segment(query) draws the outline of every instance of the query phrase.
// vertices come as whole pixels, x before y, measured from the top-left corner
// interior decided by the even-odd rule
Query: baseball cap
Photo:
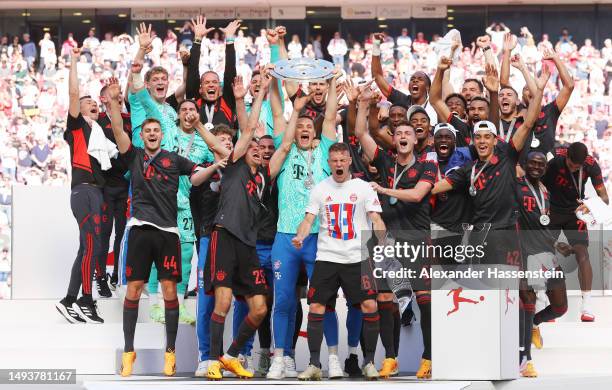
[[[493,133],[496,137],[498,134],[496,127],[492,122],[488,121],[484,120],[486,121],[480,121],[475,123],[473,132],[475,133],[480,132],[487,131]]]
[[[429,119],[430,121],[429,115],[423,106],[419,105],[413,105],[408,109],[407,116],[409,121],[413,115],[420,112],[420,113],[424,113]]]
[[[434,136],[439,131],[444,129],[449,130],[456,138],[457,132],[457,131],[452,124],[446,123],[438,123],[434,128],[433,132]]]

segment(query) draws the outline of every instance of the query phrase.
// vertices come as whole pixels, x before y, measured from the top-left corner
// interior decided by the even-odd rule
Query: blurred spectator
[[[289,44],[288,45],[288,56],[290,59],[301,58],[302,56],[302,46],[298,35],[294,34]]]
[[[40,50],[40,55],[39,72],[42,72],[46,66],[50,66],[56,63],[56,52],[55,45],[51,39],[50,33],[46,32],[43,37],[43,39],[39,42]]]
[[[73,48],[78,47],[78,42],[73,38],[73,34],[72,33],[68,33],[68,37],[67,38],[63,43],[61,49],[61,57],[62,57],[67,60],[70,56],[70,54]]]
[[[180,44],[185,46],[187,49],[191,49],[192,44],[195,37],[192,27],[191,22],[186,20],[183,26],[180,31],[180,35],[179,38]]]
[[[171,30],[173,29],[168,29],[166,35],[166,37],[163,42],[163,49],[170,59],[175,60],[177,57],[177,38],[176,34]]]
[[[402,28],[401,35],[397,37],[396,41],[396,45],[398,54],[398,58],[402,58],[402,57],[410,54],[412,44],[412,40],[408,34],[408,28]]]
[[[333,37],[330,41],[327,47],[328,53],[332,58],[334,65],[335,65],[343,69],[344,67],[344,58],[348,51],[347,45],[345,41],[341,36],[339,32],[335,32]]]
[[[321,35],[317,35],[312,43],[315,57],[315,59],[322,59],[324,58],[322,48],[322,37]]]
[[[29,69],[36,60],[37,52],[36,45],[30,39],[30,35],[26,33],[23,36],[23,42],[24,42],[22,46],[23,56],[27,63]]]

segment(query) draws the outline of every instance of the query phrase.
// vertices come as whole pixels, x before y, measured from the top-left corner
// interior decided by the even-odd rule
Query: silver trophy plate
[[[295,59],[287,59],[278,61],[274,64],[274,68],[270,72],[276,79],[287,79],[304,81],[322,79],[324,80],[333,77],[334,65],[327,61],[318,59],[302,58]]]

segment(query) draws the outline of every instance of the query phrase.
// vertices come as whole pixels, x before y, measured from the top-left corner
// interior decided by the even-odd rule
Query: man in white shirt
[[[339,32],[334,32],[334,38],[330,40],[327,48],[328,52],[332,57],[334,65],[339,66],[343,69],[344,67],[344,58],[348,51],[347,45],[344,39],[342,39]]]
[[[373,362],[379,331],[379,318],[376,301],[376,289],[371,273],[362,271],[371,269],[366,259],[362,262],[361,244],[370,240],[372,229],[377,236],[379,244],[384,241],[385,225],[380,215],[382,209],[377,195],[367,182],[360,179],[351,179],[350,166],[352,162],[348,145],[344,143],[335,143],[329,147],[328,162],[332,175],[315,186],[311,193],[305,216],[292,242],[299,250],[318,216],[320,224],[317,245],[317,255],[308,293],[309,310],[307,331],[310,354],[310,362],[305,371],[298,375],[299,380],[320,380],[322,375],[320,366],[320,349],[323,337],[323,320],[326,304],[335,298],[340,286],[349,303],[360,303],[363,316],[364,375],[366,379],[376,379],[379,375]]]

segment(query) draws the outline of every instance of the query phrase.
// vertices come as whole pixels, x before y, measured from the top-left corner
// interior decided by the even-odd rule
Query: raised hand
[[[485,69],[485,75],[482,80],[484,85],[488,91],[493,92],[497,92],[499,89],[499,83],[500,85],[497,69],[495,65],[491,64],[486,64]]]
[[[361,91],[359,95],[358,100],[360,103],[369,104],[374,95],[374,91],[371,89],[369,85]]]
[[[283,26],[277,26],[275,29],[276,32],[278,36],[279,40],[283,40],[287,32],[286,28]]]
[[[349,102],[355,102],[359,96],[360,92],[356,85],[355,85],[350,77],[347,77],[345,83],[342,84],[342,87],[343,91],[346,95]]]
[[[525,65],[523,61],[521,56],[518,54],[514,54],[510,59],[510,65],[520,70],[524,69],[525,67]]]
[[[119,98],[121,94],[121,90],[119,84],[119,80],[114,77],[110,77],[106,82],[107,86],[107,90],[109,94],[111,100],[114,100]]]
[[[241,20],[234,20],[228,24],[225,28],[220,29],[224,34],[226,38],[235,36],[236,33],[241,24]]]
[[[189,61],[190,57],[190,52],[185,50],[182,50],[178,52],[182,63],[185,65],[187,65]]]
[[[279,36],[277,31],[274,29],[267,29],[266,36],[267,39],[269,44],[271,45],[278,44],[279,40]]]
[[[305,95],[306,94],[302,94],[302,95],[296,98],[293,103],[293,107],[296,111],[300,112],[311,99],[313,95],[309,94]]]
[[[247,90],[244,86],[243,80],[242,76],[236,76],[233,81],[232,86],[233,92],[235,99],[242,99],[246,96],[247,92]]]
[[[438,69],[442,71],[447,71],[445,70],[449,69],[452,64],[452,59],[448,58],[449,57],[442,56],[439,61],[438,68]]]
[[[193,29],[196,39],[200,39],[204,38],[207,34],[213,30],[215,29],[213,28],[207,28],[206,25],[206,19],[203,15],[198,15],[195,19],[191,19],[191,24],[193,25]]]
[[[550,71],[548,67],[549,66],[542,66],[541,74],[540,75],[536,80],[536,85],[539,90],[543,91],[549,79],[550,75]]]
[[[150,23],[147,28],[146,24],[143,21],[138,28],[136,30],[138,38],[140,48],[146,50],[152,43],[153,37],[151,36],[152,26]]]
[[[503,48],[503,50],[506,51],[511,52],[516,47],[517,43],[517,37],[509,32],[504,35]]]
[[[490,40],[489,36],[485,35],[477,38],[476,43],[477,46],[482,49],[485,47],[489,47],[490,45]]]
[[[81,50],[81,48],[75,47],[73,48],[72,49],[71,54],[72,54],[71,58],[77,60],[80,58]]]
[[[262,72],[261,84],[260,89],[261,92],[264,93],[269,89],[271,82],[276,79],[270,74],[270,70],[274,68],[273,64],[268,64],[264,69]]]
[[[134,74],[140,74],[143,68],[143,63],[139,61],[134,61],[131,66],[131,72]]]
[[[546,48],[542,54],[542,58],[545,60],[553,60],[556,58],[558,58],[558,54],[553,50]]]
[[[384,42],[385,38],[385,34],[384,32],[380,32],[378,33],[374,33],[374,39],[380,41],[380,42]]]

